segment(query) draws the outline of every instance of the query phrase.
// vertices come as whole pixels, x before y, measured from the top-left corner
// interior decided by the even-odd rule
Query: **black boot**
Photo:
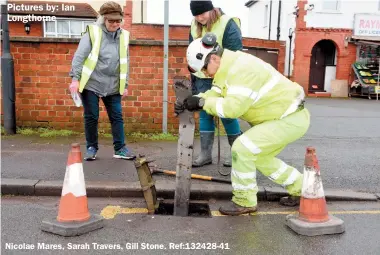
[[[228,135],[228,140],[230,147],[230,151],[229,149],[228,155],[223,164],[223,166],[227,167],[231,167],[232,166],[231,149],[234,142],[242,133],[238,134],[240,135]]]
[[[200,135],[201,152],[196,160],[194,160],[192,166],[195,167],[200,167],[205,165],[212,164],[212,151],[214,140],[214,132],[201,132]]]
[[[238,205],[231,201],[229,205],[220,207],[219,211],[223,214],[226,215],[230,215],[235,216],[239,215],[244,214],[255,212],[257,211],[257,206],[251,207],[243,207]]]
[[[300,197],[294,196],[289,196],[285,197],[281,197],[280,200],[280,204],[284,206],[294,207],[295,206],[300,205]]]

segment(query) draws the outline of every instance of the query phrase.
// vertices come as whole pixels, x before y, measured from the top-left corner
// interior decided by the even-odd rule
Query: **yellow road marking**
[[[116,215],[121,214],[148,214],[148,210],[145,208],[122,208],[119,206],[108,206],[104,208],[103,209],[100,214],[103,218],[108,219],[113,219]],[[251,216],[260,215],[282,215],[295,214],[298,212],[296,211],[260,211],[258,212],[241,215],[242,216],[248,216],[253,215]],[[380,210],[367,210],[363,211],[357,210],[359,211],[350,210],[352,211],[329,211],[330,214],[380,214]],[[222,214],[218,211],[211,211],[211,215],[215,217],[222,216],[227,216]]]

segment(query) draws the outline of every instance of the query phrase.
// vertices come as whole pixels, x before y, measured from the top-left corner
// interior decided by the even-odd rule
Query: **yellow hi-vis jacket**
[[[80,81],[79,92],[82,92],[96,66],[98,59],[101,43],[103,31],[99,26],[95,25],[87,25],[87,33],[88,31],[90,36],[92,47],[91,52],[85,61],[83,67]],[[123,95],[125,87],[128,70],[128,63],[127,52],[129,45],[129,37],[130,33],[127,30],[121,29],[119,52],[120,56],[119,55],[120,61],[120,83],[119,94]]]
[[[224,46],[222,45],[224,33],[227,25],[231,18],[232,19],[236,22],[236,23],[239,28],[241,27],[240,19],[235,17],[230,17],[224,14],[222,14],[216,23],[214,23],[210,32],[214,33],[217,37],[217,41],[219,45]],[[191,26],[191,36],[192,36],[194,40],[198,38],[197,33],[197,27],[195,24],[195,20],[193,20]],[[200,78],[206,78],[204,74],[201,72],[197,72],[193,74]],[[202,37],[207,33],[206,28],[204,25],[201,36]]]
[[[220,63],[220,67],[214,77],[212,89],[198,95],[206,100],[203,108],[208,114],[225,118],[240,118],[246,121],[252,125],[256,125],[268,121],[281,119],[298,110],[299,106],[303,103],[305,95],[302,87],[298,84],[291,81],[281,74],[269,64],[250,54],[239,51],[235,52],[225,49]]]

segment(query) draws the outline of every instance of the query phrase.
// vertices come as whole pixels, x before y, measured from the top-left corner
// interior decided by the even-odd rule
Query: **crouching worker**
[[[202,71],[207,77],[212,77],[215,88],[206,92],[191,96],[184,100],[183,105],[176,105],[175,110],[178,114],[185,109],[192,111],[204,110],[210,115],[233,119],[240,118],[250,123],[252,127],[235,140],[232,146],[232,168],[231,177],[233,192],[232,200],[230,204],[219,209],[222,214],[229,215],[238,215],[257,211],[257,197],[258,187],[256,181],[256,169],[276,183],[282,185],[289,193],[290,197],[283,197],[280,201],[281,205],[292,206],[299,205],[303,176],[298,170],[282,161],[276,157],[287,145],[301,138],[308,130],[310,123],[310,113],[304,106],[304,92],[302,87],[286,78],[270,65],[255,56],[242,52],[235,52],[222,48],[216,41],[215,34],[209,33],[202,38],[197,39],[190,44],[187,50],[188,69],[192,72]],[[221,95],[214,91],[222,91]]]

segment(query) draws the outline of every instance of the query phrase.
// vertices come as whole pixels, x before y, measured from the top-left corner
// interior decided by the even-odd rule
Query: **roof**
[[[21,10],[17,10],[14,8],[8,8],[8,13],[14,15],[31,14],[45,16],[68,17],[94,18],[95,18],[99,15],[90,5],[86,3],[66,2],[40,1],[8,1],[8,4],[13,4]],[[69,6],[73,7],[74,11],[66,11],[62,10],[62,5]],[[46,9],[47,5],[52,6],[57,6],[57,11],[52,12]],[[38,9],[36,10],[30,9],[33,7]]]
[[[245,6],[249,8],[250,7],[252,6],[260,0],[249,0],[251,1],[247,1],[245,4]]]

